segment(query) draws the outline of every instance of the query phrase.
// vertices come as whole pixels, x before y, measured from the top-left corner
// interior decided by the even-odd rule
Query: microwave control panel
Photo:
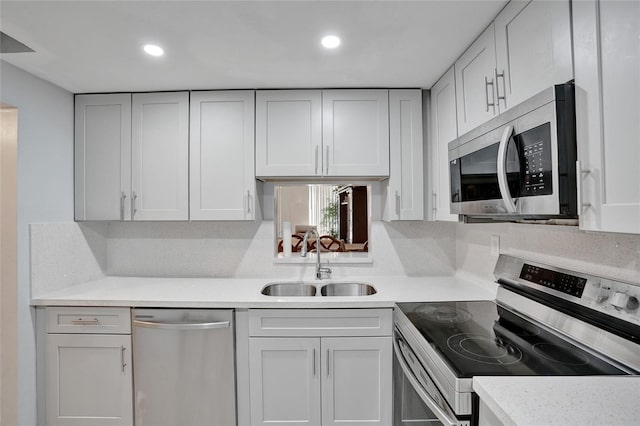
[[[549,195],[553,193],[552,184],[551,136],[550,133],[550,123],[544,124],[516,135],[516,141],[520,149],[523,166],[522,170],[523,176],[521,195],[526,196]]]

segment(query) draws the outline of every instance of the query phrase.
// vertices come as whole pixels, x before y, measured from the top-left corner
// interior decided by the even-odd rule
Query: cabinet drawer
[[[307,337],[316,336],[388,336],[392,334],[392,309],[251,309],[249,313],[249,336],[303,336]]]
[[[85,307],[47,307],[47,333],[106,334],[130,334],[131,330],[130,308],[107,308]]]

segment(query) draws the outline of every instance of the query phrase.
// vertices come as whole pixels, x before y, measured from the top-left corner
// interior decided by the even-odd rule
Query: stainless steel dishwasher
[[[206,425],[231,426],[236,425],[233,310],[184,309],[133,309],[133,346],[135,409],[135,426],[202,426]]]

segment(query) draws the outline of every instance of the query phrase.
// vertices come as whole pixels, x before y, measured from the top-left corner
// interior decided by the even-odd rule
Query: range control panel
[[[580,298],[584,291],[587,279],[572,275],[532,265],[525,263],[520,274],[520,278],[530,282],[544,286],[564,293],[573,296]]]
[[[553,266],[521,259],[501,253],[493,273],[499,281],[504,280],[525,287],[531,288],[588,308],[640,326],[640,282],[626,282],[569,270]]]

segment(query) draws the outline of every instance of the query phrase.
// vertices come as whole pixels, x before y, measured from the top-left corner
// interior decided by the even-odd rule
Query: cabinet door
[[[348,338],[322,338],[322,360],[322,417],[324,426],[341,424],[358,425],[374,425],[387,426],[392,424],[392,337],[352,337]]]
[[[422,95],[421,90],[389,90],[390,162],[390,174],[384,220],[424,220],[423,168]]]
[[[494,28],[493,22],[455,63],[456,97],[458,132],[462,135],[489,120],[498,113],[495,92],[495,70],[496,62]]]
[[[317,90],[279,90],[275,91],[256,91],[256,175],[260,177],[289,176],[318,176],[322,174],[322,157],[321,153],[322,133],[322,119],[321,92]]]
[[[320,338],[251,338],[249,344],[251,425],[260,425],[278,424],[319,426],[321,422],[320,413]]]
[[[451,67],[431,89],[430,106],[430,116],[431,136],[430,140],[431,156],[432,210],[432,220],[457,221],[459,217],[450,213],[450,176],[448,156],[448,143],[457,138],[456,111],[456,92],[454,67]]]
[[[324,169],[323,174],[329,176],[389,176],[389,135],[388,90],[331,90],[322,92],[323,118],[323,145]]]
[[[254,91],[212,91],[210,92],[191,92],[190,107],[190,220],[253,220],[255,216],[254,125]]]
[[[47,406],[47,426],[121,426],[133,424],[131,359],[131,335],[47,334],[46,372],[47,388],[46,406]]]
[[[132,220],[188,220],[188,216],[189,114],[189,92],[174,92],[172,93],[145,93],[133,94],[132,103],[132,209]]]
[[[582,191],[579,207],[581,211],[580,224],[581,229],[596,231],[618,232],[640,234],[640,142],[640,128],[638,119],[640,115],[640,12],[640,2],[632,1],[608,2],[581,1],[573,3],[573,13],[578,152],[582,170],[588,173],[578,173]]]
[[[76,95],[75,100],[75,219],[79,221],[90,220],[126,220],[130,218],[129,208],[130,183],[131,127],[131,94],[105,94],[103,95]]]
[[[518,104],[554,84],[565,83],[573,78],[571,41],[570,1],[518,1],[512,0],[495,19],[496,58],[497,62],[496,89],[498,94],[500,112]]]

